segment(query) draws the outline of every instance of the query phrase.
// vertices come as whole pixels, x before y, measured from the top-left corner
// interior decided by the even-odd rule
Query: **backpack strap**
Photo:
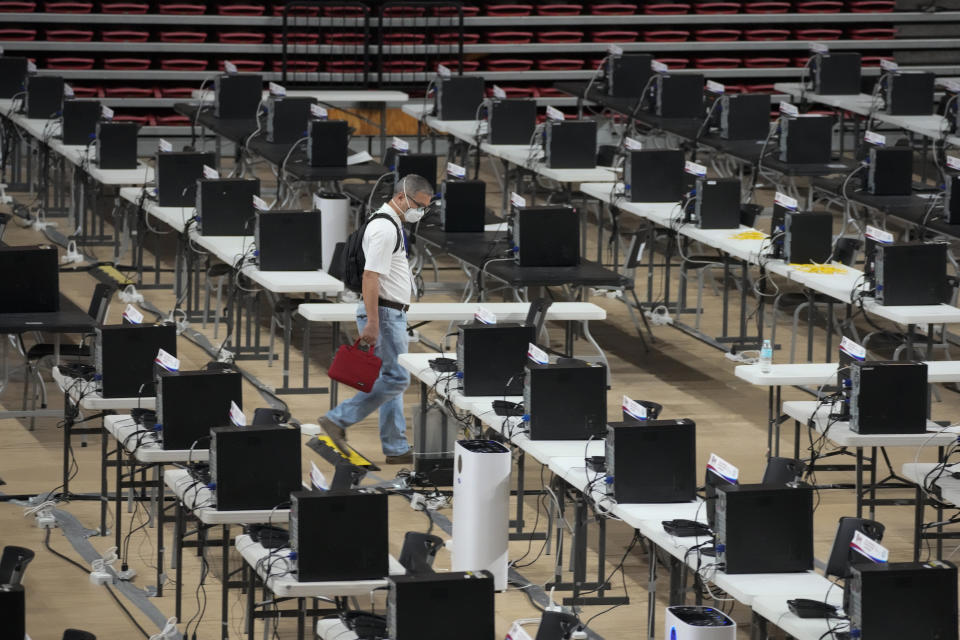
[[[377,219],[387,219],[396,228],[397,234],[397,240],[393,252],[396,253],[401,247],[403,242],[402,237],[403,239],[402,231],[400,227],[392,217],[385,213],[377,213],[369,218],[366,224],[369,225],[370,222]]]

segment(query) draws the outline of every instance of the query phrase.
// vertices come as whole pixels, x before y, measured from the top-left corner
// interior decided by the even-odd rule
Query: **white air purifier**
[[[510,451],[500,443],[488,440],[460,440],[454,446],[454,474],[452,548],[452,571],[470,571],[487,570],[493,575],[495,591],[504,591],[507,587],[510,478],[512,461]]]
[[[737,635],[735,622],[720,610],[706,606],[671,606],[666,608],[665,619],[665,640],[736,640]]]
[[[322,192],[314,196],[314,209],[321,212],[321,239],[322,263],[324,271],[329,271],[336,244],[345,242],[349,234],[351,214],[348,197],[343,194]]]

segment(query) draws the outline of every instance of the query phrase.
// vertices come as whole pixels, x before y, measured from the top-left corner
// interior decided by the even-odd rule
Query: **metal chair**
[[[0,584],[20,585],[26,569],[29,564],[35,557],[35,552],[24,547],[14,546],[5,546],[0,557]]]

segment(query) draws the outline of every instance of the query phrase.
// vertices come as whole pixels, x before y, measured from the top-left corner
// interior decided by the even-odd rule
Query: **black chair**
[[[90,632],[74,629],[66,629],[61,640],[96,640],[96,636]]]
[[[870,562],[851,549],[850,544],[856,532],[860,531],[867,537],[878,542],[882,541],[885,530],[884,525],[876,521],[864,518],[848,517],[840,517],[838,527],[825,570],[825,575],[844,579],[850,576],[851,565],[855,562]]]
[[[24,381],[23,404],[25,409],[30,393],[30,381],[35,378],[37,382],[37,388],[33,394],[33,409],[36,405],[36,396],[39,391],[41,398],[41,408],[47,408],[47,394],[45,384],[40,372],[40,363],[44,358],[53,357],[56,353],[56,345],[52,343],[36,343],[27,350],[20,335],[21,347],[26,358],[27,370]],[[87,313],[94,319],[97,327],[103,326],[116,286],[108,283],[98,283],[95,288]],[[60,359],[71,362],[93,363],[93,350],[89,341],[95,334],[86,334],[79,344],[60,344]],[[30,430],[34,429],[35,419],[31,417]]]
[[[438,550],[444,546],[444,541],[439,537],[429,534],[417,532],[406,532],[399,560],[400,564],[404,567],[409,575],[421,575],[434,573],[432,566]]]
[[[35,557],[35,552],[27,548],[16,546],[5,546],[0,557],[0,584],[20,585],[26,569],[29,564]]]

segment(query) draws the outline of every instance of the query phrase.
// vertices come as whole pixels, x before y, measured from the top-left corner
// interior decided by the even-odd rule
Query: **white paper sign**
[[[492,92],[494,97],[498,99],[506,99],[507,95],[505,91],[495,83],[492,87]]]
[[[847,337],[843,337],[839,348],[843,352],[852,357],[858,360],[865,360],[866,354],[866,348]]]
[[[946,155],[946,163],[947,167],[956,170],[960,170],[960,159],[954,156]]]
[[[607,53],[612,56],[623,56],[623,48],[615,44],[608,44],[607,49]]]
[[[452,73],[449,67],[440,63],[437,67],[437,72],[439,76],[443,78],[447,78],[451,77]]]
[[[864,137],[865,142],[878,146],[885,146],[886,139],[884,135],[869,130],[865,132]]]
[[[960,82],[953,80],[943,80],[942,83],[943,88],[950,92],[955,93],[960,93]]]
[[[322,201],[318,194],[313,194],[312,201],[313,205],[313,209],[317,211],[321,210]]]
[[[229,416],[232,423],[238,427],[245,427],[247,423],[243,412],[233,400],[230,404]]]
[[[1,45],[0,47],[0,56],[2,56],[4,51],[3,47]]]
[[[329,485],[324,475],[315,464],[316,463],[311,462],[311,469],[310,473],[311,483],[315,488],[324,491],[329,490]]]
[[[372,161],[373,157],[365,150],[349,155],[347,158],[347,165],[350,166],[354,165],[361,164]]]
[[[507,635],[505,640],[533,640],[529,634],[518,622],[514,622]]]
[[[238,73],[238,69],[236,65],[230,61],[224,61],[224,69],[227,74],[233,75]]]
[[[736,483],[739,476],[739,472],[738,468],[721,458],[712,452],[707,465],[707,469],[713,472],[717,475],[732,483]]]
[[[546,117],[551,120],[556,121],[564,121],[565,117],[562,111],[552,106],[546,106]]]
[[[865,236],[877,242],[888,244],[893,242],[894,238],[893,234],[887,231],[868,225],[865,230]]]
[[[457,178],[465,178],[466,174],[466,169],[461,166],[451,162],[447,162],[447,171],[448,175]]]
[[[529,343],[527,357],[532,361],[539,364],[549,364],[549,359],[548,354],[533,343]]]
[[[32,60],[28,60],[27,67],[28,73],[36,73],[37,71],[37,67],[34,61]]]
[[[898,69],[898,65],[895,61],[886,59],[881,59],[880,62],[881,69],[888,72],[896,72]]]
[[[521,208],[526,206],[526,202],[525,198],[515,192],[511,192],[510,201],[513,206]]]
[[[797,106],[787,102],[783,101],[779,103],[779,110],[781,114],[792,117],[796,117],[800,114]]]
[[[809,45],[809,50],[814,53],[820,54],[824,54],[829,53],[829,48],[826,44],[818,42],[811,42]]]
[[[664,63],[654,59],[651,63],[651,70],[657,73],[664,73],[668,72],[668,66]]]
[[[158,140],[158,148],[160,152],[172,152],[173,148],[172,144],[168,141],[162,138]]]
[[[856,530],[850,543],[850,548],[856,551],[869,559],[875,563],[887,563],[889,556],[889,552],[884,546],[868,537],[862,531]]]
[[[397,137],[393,137],[391,143],[392,148],[398,151],[403,152],[408,152],[410,147],[409,143],[401,138]]]
[[[254,206],[257,210],[264,211],[268,211],[270,207],[263,199],[256,195],[252,196]]]
[[[630,137],[627,137],[624,142],[625,144],[625,148],[629,150],[642,150],[642,144],[640,141]]]
[[[122,317],[132,324],[141,324],[143,320],[143,314],[139,310],[132,306],[133,305],[128,304],[122,314]]]
[[[101,105],[101,118],[104,120],[111,121],[114,116],[114,110],[106,105]]]
[[[178,359],[162,349],[159,350],[154,362],[166,370],[171,372],[175,372],[179,370],[180,363]]]
[[[474,315],[475,319],[483,324],[492,325],[497,323],[497,317],[492,311],[485,307],[480,306],[476,311]]]
[[[794,198],[780,192],[776,192],[774,201],[777,204],[785,208],[792,210],[798,210],[798,201]]]
[[[703,165],[690,161],[685,161],[684,171],[689,174],[702,177],[706,175],[707,171],[707,167]]]
[[[622,410],[628,415],[638,420],[646,420],[648,416],[646,407],[638,403],[627,396],[624,395],[622,399]]]
[[[327,109],[320,105],[316,104],[310,104],[311,117],[321,120],[326,120],[328,117],[328,113]]]
[[[270,95],[277,96],[286,96],[286,90],[283,86],[273,82],[269,82],[268,88]]]
[[[715,94],[721,94],[725,93],[725,86],[721,83],[712,80],[708,80],[705,86],[708,91]]]
[[[71,85],[65,83],[63,86],[63,93],[65,97],[69,98],[73,98],[75,94],[73,89]]]
[[[220,178],[219,172],[215,169],[207,165],[203,165],[202,173],[204,178],[209,179],[213,179],[215,180]]]

